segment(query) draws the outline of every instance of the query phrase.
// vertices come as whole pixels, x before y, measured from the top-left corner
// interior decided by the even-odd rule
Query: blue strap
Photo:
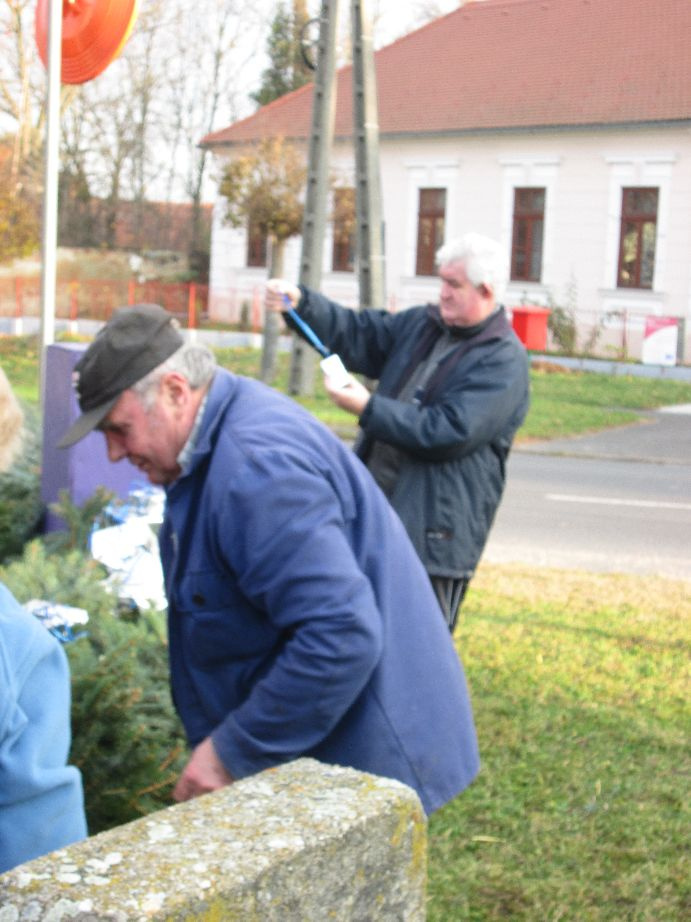
[[[286,312],[291,318],[318,352],[325,358],[330,355],[330,350],[324,345],[311,328],[297,313],[291,305],[292,303],[290,298],[286,293],[283,297],[287,307]]]

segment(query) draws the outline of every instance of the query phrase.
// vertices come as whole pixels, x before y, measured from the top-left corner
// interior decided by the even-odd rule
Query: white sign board
[[[677,360],[678,318],[665,316],[650,316],[646,318],[641,357],[643,363],[670,366],[675,365]]]

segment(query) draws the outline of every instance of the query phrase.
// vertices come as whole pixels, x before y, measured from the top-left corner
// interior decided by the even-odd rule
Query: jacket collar
[[[428,317],[431,322],[442,331],[446,330],[450,332],[452,336],[462,339],[470,339],[482,332],[487,328],[495,324],[501,315],[505,315],[505,311],[502,305],[497,306],[495,310],[478,324],[471,326],[465,326],[449,325],[445,324],[441,317],[440,309],[438,304],[428,304],[426,308]],[[503,326],[503,323],[496,326]]]
[[[225,414],[236,393],[238,385],[238,377],[225,369],[217,368],[215,372],[205,399],[205,404],[194,441],[186,458],[186,465],[176,484],[195,471],[204,461],[211,452],[214,445]]]

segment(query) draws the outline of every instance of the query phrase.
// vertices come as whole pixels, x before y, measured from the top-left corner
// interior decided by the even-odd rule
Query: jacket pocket
[[[181,620],[180,626],[189,657],[198,666],[205,667],[247,659],[261,658],[276,645],[277,632],[264,613],[250,604],[240,591],[232,574],[222,574],[212,568],[187,572],[180,581],[176,595],[176,614]]]

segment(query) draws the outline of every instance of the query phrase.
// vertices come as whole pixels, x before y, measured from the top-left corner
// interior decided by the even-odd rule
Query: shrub
[[[164,615],[159,611],[130,612],[124,617],[117,600],[102,584],[104,573],[100,565],[78,550],[52,555],[40,540],[27,544],[22,557],[0,571],[0,577],[22,603],[34,597],[83,608],[90,613],[85,635],[66,645],[72,673],[72,722],[73,740],[70,760],[82,770],[90,834],[122,824],[170,803],[170,791],[182,765],[184,749],[183,734],[169,697]]]
[[[64,528],[47,534],[43,539],[48,549],[55,552],[65,552],[71,550],[79,550],[86,553],[89,549],[90,536],[94,527],[102,527],[108,524],[103,510],[115,499],[116,494],[100,485],[87,500],[79,507],[72,500],[68,490],[63,489],[58,492],[58,502],[51,504],[50,511],[63,520]]]
[[[575,318],[570,311],[563,307],[555,305],[551,305],[547,323],[548,329],[553,339],[564,353],[571,355],[575,354],[577,335]]]
[[[579,329],[577,318],[578,286],[575,278],[572,274],[566,286],[564,296],[564,305],[558,305],[550,292],[548,296],[548,304],[550,311],[547,322],[548,331],[561,352],[571,356],[578,354],[590,355],[594,350],[602,331],[602,319],[594,323],[589,333],[583,337],[583,341],[579,343]]]

